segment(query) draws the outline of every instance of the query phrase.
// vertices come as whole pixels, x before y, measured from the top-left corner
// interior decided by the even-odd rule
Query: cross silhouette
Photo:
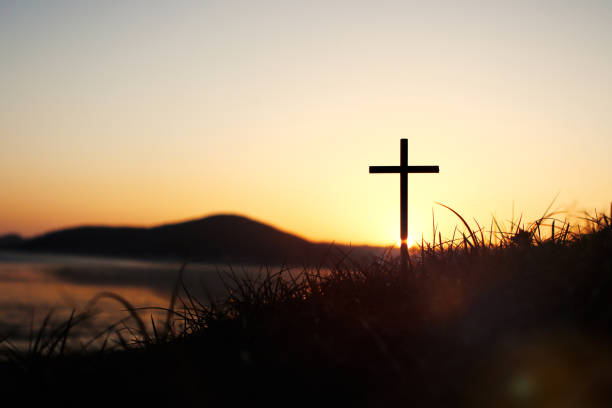
[[[408,166],[408,139],[401,139],[400,144],[401,148],[400,153],[400,166],[369,166],[369,173],[400,173],[400,213],[401,245],[401,268],[403,273],[407,273],[407,267],[408,253],[407,248],[408,226],[408,173],[439,173],[439,166]]]

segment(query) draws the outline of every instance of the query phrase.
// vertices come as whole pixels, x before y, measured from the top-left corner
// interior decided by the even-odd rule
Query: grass
[[[129,316],[83,343],[70,342],[73,328],[88,321],[91,312],[73,313],[68,320],[51,327],[50,314],[36,333],[33,329],[29,348],[21,351],[5,339],[5,359],[0,370],[0,383],[6,387],[5,395],[21,398],[25,404],[61,402],[68,406],[121,404],[191,406],[313,406],[392,406],[539,407],[556,406],[604,407],[612,405],[612,302],[612,220],[608,214],[585,215],[581,228],[571,226],[548,209],[540,219],[528,224],[512,220],[509,229],[493,218],[490,228],[475,227],[446,205],[465,224],[449,239],[443,239],[434,226],[432,243],[424,242],[412,251],[409,275],[400,275],[399,260],[390,254],[367,263],[352,262],[350,254],[336,254],[336,260],[322,268],[283,269],[249,277],[229,271],[224,275],[228,295],[222,299],[195,299],[179,278],[163,320],[142,317],[159,310],[136,310],[127,300],[111,293],[101,293],[91,304],[108,297],[122,304]]]

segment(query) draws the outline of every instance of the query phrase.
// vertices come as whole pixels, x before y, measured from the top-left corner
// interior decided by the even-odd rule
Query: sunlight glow
[[[469,221],[490,225],[492,212],[499,221],[509,222],[514,214],[528,221],[539,218],[557,192],[561,192],[552,210],[608,209],[612,184],[612,137],[612,99],[607,96],[612,80],[612,7],[601,1],[582,8],[577,2],[509,2],[493,7],[483,0],[470,7],[442,7],[424,2],[390,2],[383,8],[374,3],[341,1],[324,11],[314,2],[278,2],[283,7],[263,7],[257,2],[163,2],[154,7],[145,2],[83,2],[71,0],[57,4],[20,2],[0,2],[0,48],[4,55],[0,70],[0,234],[17,233],[29,236],[76,225],[118,225],[151,226],[221,213],[241,214],[315,241],[392,246],[399,237],[399,175],[370,176],[368,166],[399,164],[399,138],[409,138],[409,165],[440,165],[440,173],[409,175],[409,245],[452,237],[461,220],[434,202],[448,204]]]
[[[408,247],[414,246],[415,242],[414,238],[410,235],[408,235],[408,237],[406,241]],[[396,245],[397,248],[400,248],[402,243],[402,239],[398,239],[395,245]]]

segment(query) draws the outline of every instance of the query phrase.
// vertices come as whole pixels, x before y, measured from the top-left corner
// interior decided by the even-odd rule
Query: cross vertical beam
[[[408,175],[407,171],[401,171],[400,174],[400,232],[402,248],[407,241],[408,233]],[[404,168],[408,166],[408,139],[401,139],[400,154],[400,167]]]
[[[400,173],[400,224],[401,250],[401,270],[402,274],[406,274],[408,270],[408,252],[407,248],[408,228],[408,173],[439,173],[439,166],[408,166],[408,139],[400,139],[400,166],[369,166],[369,173]]]
[[[408,230],[408,171],[400,171],[400,229],[401,245],[400,249],[401,271],[402,276],[406,276],[408,272],[408,250],[407,246]],[[408,167],[408,139],[400,139],[400,167],[403,169]]]

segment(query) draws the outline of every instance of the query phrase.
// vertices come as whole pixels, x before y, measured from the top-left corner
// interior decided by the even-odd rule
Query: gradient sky
[[[28,236],[61,227],[87,224],[148,225],[223,212],[244,214],[318,241],[393,244],[399,236],[399,175],[368,175],[368,165],[399,165],[399,138],[408,137],[410,164],[440,165],[440,175],[410,175],[409,232],[412,239],[431,235],[433,201],[440,201],[488,225],[493,214],[501,220],[511,219],[512,207],[529,219],[540,216],[558,192],[556,207],[573,211],[608,208],[612,195],[612,3],[605,1],[414,2],[404,1],[124,1],[3,1],[0,7],[0,233],[17,232]],[[434,208],[442,233],[449,234],[458,221],[440,206]]]

